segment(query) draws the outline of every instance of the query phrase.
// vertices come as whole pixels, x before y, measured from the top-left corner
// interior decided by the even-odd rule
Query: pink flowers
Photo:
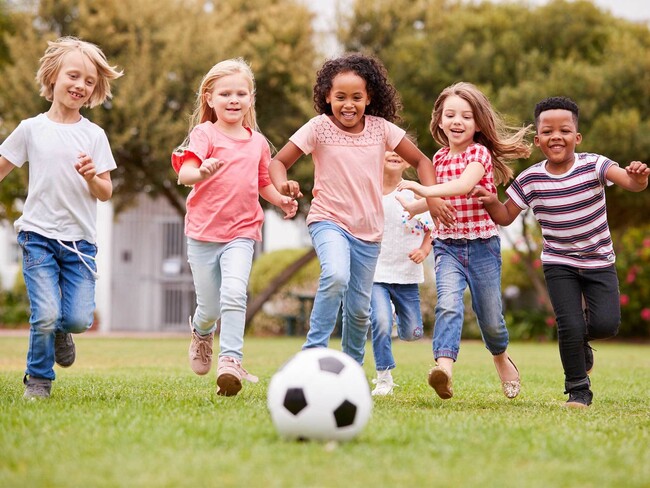
[[[629,301],[629,296],[625,294],[621,294],[619,300],[621,306],[625,306],[628,305]]]
[[[648,307],[642,309],[640,315],[642,319],[646,321],[650,321],[650,308],[646,308]]]

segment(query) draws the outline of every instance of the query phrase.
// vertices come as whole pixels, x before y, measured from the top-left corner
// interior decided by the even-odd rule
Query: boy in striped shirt
[[[478,197],[496,224],[504,226],[511,224],[523,209],[531,208],[542,230],[543,246],[541,257],[547,287],[557,322],[560,355],[565,375],[565,393],[569,395],[566,407],[586,408],[591,404],[593,396],[589,375],[593,366],[593,352],[589,344],[590,340],[608,338],[617,334],[620,323],[620,312],[618,282],[614,261],[615,257],[606,215],[605,186],[616,184],[630,191],[639,192],[647,187],[650,170],[646,164],[635,160],[624,169],[604,156],[587,153],[575,153],[575,148],[581,141],[582,137],[578,130],[579,109],[575,102],[566,97],[552,97],[540,101],[535,108],[536,133],[534,143],[547,158],[523,171],[506,191],[508,198],[505,203],[500,203],[495,195],[477,187],[473,194]]]

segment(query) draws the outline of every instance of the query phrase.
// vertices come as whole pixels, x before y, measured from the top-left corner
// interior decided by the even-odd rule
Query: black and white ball
[[[372,403],[369,385],[362,367],[351,357],[339,351],[327,348],[305,349],[296,354],[275,373],[269,385],[267,403],[274,425],[281,436],[290,439],[327,441],[332,440],[347,441],[358,435],[371,417]]]

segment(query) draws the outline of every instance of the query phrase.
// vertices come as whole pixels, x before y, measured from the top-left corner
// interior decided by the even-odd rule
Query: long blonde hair
[[[439,96],[434,104],[430,128],[431,133],[435,141],[444,146],[449,146],[449,140],[440,126],[444,102],[449,96],[457,96],[468,102],[472,110],[476,125],[481,129],[474,134],[474,141],[484,146],[490,151],[493,161],[493,169],[495,184],[503,184],[510,180],[514,174],[513,169],[507,164],[510,160],[529,157],[531,152],[531,144],[524,139],[531,131],[531,125],[519,128],[507,126],[501,117],[494,109],[485,95],[473,84],[466,82],[459,82],[444,89]]]
[[[252,102],[248,112],[244,115],[243,122],[244,126],[259,132],[259,127],[257,126],[255,106],[255,83],[253,73],[248,63],[242,58],[234,58],[219,62],[213,66],[203,78],[199,87],[194,111],[190,119],[190,124],[188,133],[188,137],[193,128],[202,123],[208,121],[215,123],[217,120],[216,112],[208,105],[207,100],[208,95],[213,91],[215,82],[219,79],[223,77],[235,74],[243,74],[247,79],[249,88],[252,98]]]
[[[66,54],[77,50],[87,57],[93,64],[97,70],[98,78],[96,86],[91,96],[84,105],[91,108],[101,104],[107,99],[113,98],[109,81],[123,76],[123,71],[119,71],[115,66],[110,66],[102,50],[96,45],[71,36],[66,36],[53,41],[48,41],[48,46],[40,61],[39,68],[36,75],[36,80],[40,85],[40,95],[49,101],[53,101],[53,88]]]

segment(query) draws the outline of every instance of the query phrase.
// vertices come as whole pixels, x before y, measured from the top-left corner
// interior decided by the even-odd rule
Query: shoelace
[[[72,242],[74,248],[72,248],[63,243],[61,240],[57,239],[57,242],[65,249],[76,254],[84,265],[91,273],[94,279],[96,280],[99,278],[99,274],[90,267],[88,263],[83,258],[87,258],[96,262],[96,258],[92,256],[83,253],[78,250],[75,241]]]
[[[199,335],[198,333],[194,332],[197,338],[196,342],[196,346],[195,353],[201,360],[203,364],[207,364],[212,353],[212,349],[211,349],[208,341],[209,335],[204,337]]]

